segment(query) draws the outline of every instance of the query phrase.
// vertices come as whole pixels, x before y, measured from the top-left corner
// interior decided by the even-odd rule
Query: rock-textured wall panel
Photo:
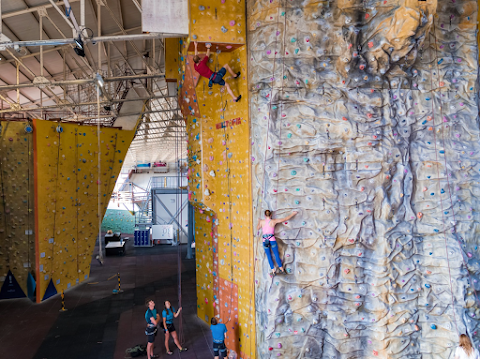
[[[247,5],[249,56],[249,78],[252,143],[252,183],[255,226],[265,209],[272,209],[276,218],[296,209],[300,213],[287,223],[277,226],[276,238],[289,275],[270,279],[265,254],[259,241],[256,247],[256,281],[257,343],[259,357],[314,358],[449,358],[458,340],[458,333],[468,332],[478,347],[477,325],[480,312],[477,299],[479,264],[478,237],[479,131],[476,86],[478,61],[476,35],[477,3],[472,1],[351,1],[249,0]]]

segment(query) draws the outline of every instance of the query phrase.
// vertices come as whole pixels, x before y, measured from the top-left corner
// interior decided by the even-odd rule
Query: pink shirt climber
[[[276,240],[274,236],[275,228],[270,225],[270,221],[272,221],[269,219],[267,224],[267,220],[264,221],[264,225],[262,226],[263,240],[264,241],[267,239],[271,241],[275,241]]]

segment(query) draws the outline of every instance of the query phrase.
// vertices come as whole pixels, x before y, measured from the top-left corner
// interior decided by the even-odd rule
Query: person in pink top
[[[263,241],[263,245],[271,270],[270,277],[273,278],[277,274],[275,268],[272,257],[270,249],[271,248],[275,256],[276,261],[280,271],[279,274],[286,274],[282,264],[279,253],[278,248],[274,234],[275,230],[275,225],[288,220],[295,216],[297,212],[293,212],[288,216],[283,218],[277,219],[272,219],[272,214],[270,210],[265,210],[265,219],[259,221],[257,228],[258,232],[262,227]]]
[[[240,78],[240,72],[234,73],[228,64],[225,64],[218,72],[214,72],[209,68],[207,64],[209,59],[210,51],[211,44],[208,43],[206,44],[207,50],[205,57],[202,59],[199,57],[197,47],[197,41],[194,42],[195,48],[195,54],[193,58],[194,64],[194,69],[203,77],[209,79],[209,87],[213,87],[213,84],[217,84],[225,87],[235,102],[238,102],[241,98],[240,94],[237,98],[234,94],[228,83],[225,82],[223,78],[226,74],[227,70],[234,79]]]

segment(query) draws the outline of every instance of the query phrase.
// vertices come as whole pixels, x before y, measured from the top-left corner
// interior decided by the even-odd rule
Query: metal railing
[[[145,190],[144,195],[145,201],[142,206],[139,205],[140,209],[135,215],[135,225],[145,226],[153,224],[153,217],[152,194],[152,190],[159,188],[175,188],[182,187],[186,186],[188,182],[186,176],[155,176],[150,178],[147,188]]]

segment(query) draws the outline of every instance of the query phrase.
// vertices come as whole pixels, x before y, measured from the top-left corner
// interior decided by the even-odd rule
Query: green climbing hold
[[[291,176],[292,174],[293,176],[297,174],[298,173],[294,170],[292,170],[291,172]]]
[[[291,42],[293,43],[297,41],[296,40],[295,38],[291,38]]]
[[[290,134],[289,132],[287,135],[288,138],[291,138],[292,136],[291,132]]]

